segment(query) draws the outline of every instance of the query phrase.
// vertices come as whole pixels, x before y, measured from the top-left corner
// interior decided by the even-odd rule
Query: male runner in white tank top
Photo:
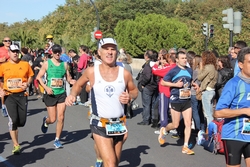
[[[121,154],[122,146],[124,142],[124,136],[127,132],[127,129],[125,125],[126,117],[124,113],[124,104],[128,103],[130,99],[134,99],[138,96],[138,91],[136,85],[134,84],[132,76],[129,72],[118,66],[116,66],[117,50],[117,45],[116,41],[112,38],[104,38],[99,41],[99,46],[98,53],[100,56],[103,63],[98,66],[90,67],[85,70],[81,77],[73,86],[70,94],[65,101],[66,105],[71,106],[76,99],[76,97],[80,92],[83,86],[86,82],[90,82],[91,92],[92,96],[91,98],[92,108],[93,112],[90,121],[90,125],[91,131],[93,135],[94,140],[103,162],[104,167],[112,166],[117,167],[119,163]]]

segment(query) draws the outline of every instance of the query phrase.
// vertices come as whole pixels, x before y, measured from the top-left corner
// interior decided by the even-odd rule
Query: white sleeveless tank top
[[[109,82],[105,81],[100,74],[99,67],[99,65],[95,65],[97,66],[94,66],[94,70],[95,82],[91,90],[91,95],[92,113],[97,116],[99,117],[106,118],[118,118],[124,115],[124,105],[120,103],[119,98],[119,97],[125,90],[124,72],[124,68],[120,67],[119,68],[118,76],[115,81]],[[92,123],[90,124],[95,124],[95,123],[91,121]]]

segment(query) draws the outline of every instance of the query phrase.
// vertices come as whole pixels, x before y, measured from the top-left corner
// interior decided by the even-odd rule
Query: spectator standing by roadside
[[[70,56],[72,65],[70,66],[72,67],[71,74],[72,78],[74,79],[78,78],[77,77],[78,62],[80,57],[79,54],[78,56],[75,50],[71,49],[68,51],[68,55]]]
[[[34,74],[34,88],[37,95],[37,98],[41,98],[42,96],[41,91],[40,93],[39,83],[37,79],[36,80],[37,75],[39,72],[42,66],[43,61],[43,57],[44,51],[43,49],[39,49],[37,55],[36,59],[35,59],[33,64]]]
[[[217,102],[218,100],[221,95],[221,93],[224,87],[228,80],[232,78],[233,76],[233,70],[231,66],[230,61],[228,57],[229,56],[220,56],[218,60],[218,67],[219,65],[218,74],[218,78],[217,82],[215,86],[216,90],[216,98]]]
[[[69,73],[71,74],[71,70],[70,72],[71,68],[71,61],[70,57],[66,54],[66,50],[63,46],[62,48],[62,53],[60,57],[60,60],[63,62],[67,63]],[[64,79],[66,92],[67,96],[70,94],[70,85],[66,80],[66,76]]]
[[[191,96],[192,112],[192,116],[194,120],[195,124],[195,129],[200,130],[203,132],[205,131],[204,121],[204,117],[202,107],[202,101],[197,99],[196,95],[196,91],[193,86],[192,88],[191,86]],[[193,84],[197,84],[197,86],[200,86],[200,82],[197,77],[198,77],[198,73],[200,68],[201,60],[202,62],[201,56],[197,55],[195,55],[192,67],[193,71]]]
[[[237,41],[234,45],[234,51],[236,55],[236,58],[234,59],[235,63],[231,65],[233,66],[232,67],[234,70],[234,76],[236,76],[240,71],[240,67],[239,69],[238,63],[237,56],[239,52],[242,48],[247,47],[247,45],[245,41]]]
[[[84,71],[87,67],[88,63],[88,56],[89,48],[87,46],[83,45],[82,44],[79,48],[80,56],[78,63],[77,76],[77,80],[79,79]],[[84,85],[80,94],[80,102],[77,103],[80,105],[84,105],[85,101],[86,103],[88,99],[88,93],[86,91],[86,85]]]
[[[158,94],[158,87],[157,76],[153,75],[152,70],[151,61],[155,60],[154,59],[154,55],[152,50],[147,50],[144,55],[144,58],[146,62],[143,69],[139,79],[138,82],[138,88],[141,92],[143,109],[142,116],[142,121],[136,124],[141,125],[147,125],[151,124],[151,119],[159,119],[150,117],[153,116],[152,111],[152,106],[154,103]]]
[[[2,41],[4,46],[0,47],[0,64],[4,63],[5,62],[9,59],[9,48],[11,44],[11,39],[8,37],[4,37],[4,39]],[[0,106],[2,110],[1,109],[2,115],[2,116],[7,117],[8,115],[7,116],[7,111],[6,107],[4,103],[4,99],[5,98],[1,97]]]
[[[23,61],[25,61],[29,63],[31,67],[33,66],[33,62],[34,58],[28,51],[28,48],[23,47],[22,49],[21,47],[21,54],[23,55],[21,59]],[[31,97],[34,93],[33,86],[33,80],[32,82],[29,86],[29,94]],[[34,70],[33,68],[32,70]]]
[[[202,104],[204,112],[207,122],[207,128],[209,124],[213,119],[213,106],[215,94],[215,84],[217,83],[218,73],[216,68],[217,64],[217,59],[212,51],[204,51],[201,56],[202,60],[201,64],[200,65],[200,69],[197,77],[200,82],[201,82],[200,89],[202,92]]]
[[[159,86],[158,85],[159,91],[159,107],[160,123],[160,127],[166,127],[168,123],[168,115],[170,115],[169,107],[170,93],[170,87],[165,86],[161,85],[161,82],[163,78],[170,70],[176,66],[175,55],[171,55],[166,53],[168,52],[164,49],[162,49],[161,51],[160,49],[159,55],[161,55],[160,61],[156,62],[156,63],[152,68],[152,70],[153,74],[160,77]],[[158,130],[154,132],[157,134],[159,134],[159,130]],[[157,123],[158,125],[158,122]]]

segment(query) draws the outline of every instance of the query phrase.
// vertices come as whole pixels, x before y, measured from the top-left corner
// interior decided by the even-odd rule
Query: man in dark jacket
[[[42,95],[39,88],[39,84],[37,79],[36,78],[37,74],[39,73],[40,69],[42,66],[42,64],[44,60],[43,59],[44,49],[39,49],[37,53],[37,56],[33,63],[32,68],[34,71],[34,89],[35,93],[39,96],[37,96],[38,98],[43,97],[40,95]]]
[[[22,48],[21,47],[21,52],[22,56],[21,60],[24,61],[28,62],[30,65],[31,66],[33,66],[34,57],[28,52],[28,48],[24,48],[26,47]],[[31,97],[34,93],[33,88],[33,83],[32,81],[29,87],[29,94]],[[34,72],[34,69],[33,70]]]
[[[146,62],[143,66],[143,68],[142,72],[138,81],[138,88],[141,92],[143,109],[142,115],[143,121],[136,124],[140,125],[149,125],[151,122],[151,113],[152,105],[154,102],[158,94],[158,89],[157,76],[153,75],[152,72],[152,67],[154,64],[152,60],[154,59],[154,55],[152,50],[148,50],[144,55],[144,60],[145,58]]]

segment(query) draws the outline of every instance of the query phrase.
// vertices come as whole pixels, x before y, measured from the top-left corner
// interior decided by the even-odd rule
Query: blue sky
[[[56,10],[59,5],[63,5],[65,4],[65,0],[1,0],[0,5],[0,23],[8,22],[9,25],[15,22],[24,22],[25,17],[29,20],[33,20],[32,19],[38,20],[52,12]]]

